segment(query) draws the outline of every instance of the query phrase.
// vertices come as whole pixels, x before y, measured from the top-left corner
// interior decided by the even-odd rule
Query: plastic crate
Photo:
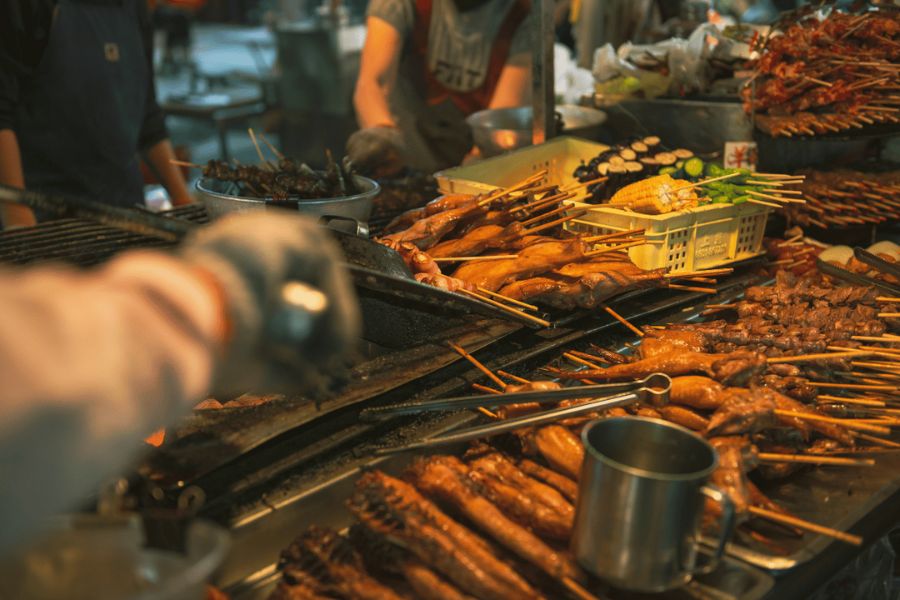
[[[572,174],[582,161],[588,161],[601,152],[607,150],[609,146],[570,136],[562,136],[540,145],[527,147],[468,165],[448,169],[434,174],[441,193],[466,193],[475,194],[493,190],[499,187],[507,187],[543,169],[548,169],[547,183],[562,185],[576,182]],[[582,188],[574,200],[584,200],[587,191]]]
[[[598,235],[644,228],[648,244],[629,248],[629,256],[636,265],[644,269],[667,268],[674,272],[706,269],[753,257],[762,253],[762,242],[769,211],[767,207],[749,203],[733,205],[727,204],[713,204],[664,215],[650,215],[579,202],[573,207],[588,209],[588,214],[565,223],[568,230]]]
[[[588,214],[565,224],[569,230],[597,235],[644,228],[648,244],[629,248],[629,256],[636,265],[644,269],[668,268],[672,271],[690,271],[712,268],[759,255],[762,251],[762,241],[769,209],[763,206],[749,203],[735,205],[715,204],[662,215],[649,215],[581,202],[588,194],[583,188],[579,195],[573,198],[573,210],[583,208],[588,210]],[[444,193],[480,193],[511,185],[542,169],[548,169],[548,183],[564,185],[574,182],[573,172],[582,160],[587,161],[609,147],[605,145],[573,137],[563,136],[546,143],[521,149],[473,164],[449,169],[435,174],[440,191]]]

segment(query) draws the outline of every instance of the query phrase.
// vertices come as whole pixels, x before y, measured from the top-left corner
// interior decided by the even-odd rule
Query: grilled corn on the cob
[[[667,174],[652,177],[629,185],[616,192],[610,200],[608,205],[616,207],[628,209],[646,214],[661,214],[678,210],[697,205],[698,198],[693,188],[688,188],[690,182],[674,179]]]

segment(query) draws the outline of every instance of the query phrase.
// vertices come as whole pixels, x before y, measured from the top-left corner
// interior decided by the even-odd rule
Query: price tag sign
[[[723,163],[725,168],[745,168],[755,172],[757,163],[757,143],[750,141],[743,141],[739,142],[726,142],[725,146]]]

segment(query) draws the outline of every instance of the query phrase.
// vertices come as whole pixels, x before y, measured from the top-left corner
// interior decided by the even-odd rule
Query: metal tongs
[[[857,260],[866,264],[887,275],[900,279],[900,268],[897,264],[887,261],[867,250],[860,247],[854,247],[854,254]]]
[[[540,425],[593,412],[640,402],[656,406],[663,406],[668,404],[672,381],[668,374],[654,373],[644,378],[631,382],[571,387],[545,391],[534,391],[497,395],[493,394],[398,404],[365,410],[360,413],[361,420],[372,421],[397,416],[436,410],[448,410],[512,404],[526,402],[551,403],[569,399],[596,398],[581,404],[548,410],[540,413],[505,420],[450,433],[443,434],[415,442],[376,449],[375,455],[385,455],[411,450],[417,450],[459,443],[475,439],[497,435],[525,427]],[[610,392],[622,392],[610,396]]]
[[[856,285],[869,286],[873,286],[883,290],[894,296],[900,296],[900,287],[860,274],[854,273],[848,270],[817,258],[816,265],[820,272]],[[876,257],[872,255],[874,259],[881,260]]]

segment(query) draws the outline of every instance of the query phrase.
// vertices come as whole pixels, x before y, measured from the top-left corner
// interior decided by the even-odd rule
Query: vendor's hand
[[[347,154],[355,167],[363,174],[378,178],[396,175],[404,168],[404,158],[406,150],[402,133],[399,128],[391,126],[377,126],[358,130],[351,135],[347,143]]]
[[[355,295],[347,275],[341,266],[339,249],[323,229],[307,218],[286,212],[230,215],[188,237],[183,250],[184,257],[212,278],[222,294],[228,328],[224,358],[220,361],[213,392],[219,394],[239,394],[245,392],[292,392],[316,390],[326,384],[353,348],[359,334],[360,322]],[[285,319],[285,295],[310,309],[312,314],[325,301],[323,311],[311,321]],[[301,316],[311,314],[302,310]]]

